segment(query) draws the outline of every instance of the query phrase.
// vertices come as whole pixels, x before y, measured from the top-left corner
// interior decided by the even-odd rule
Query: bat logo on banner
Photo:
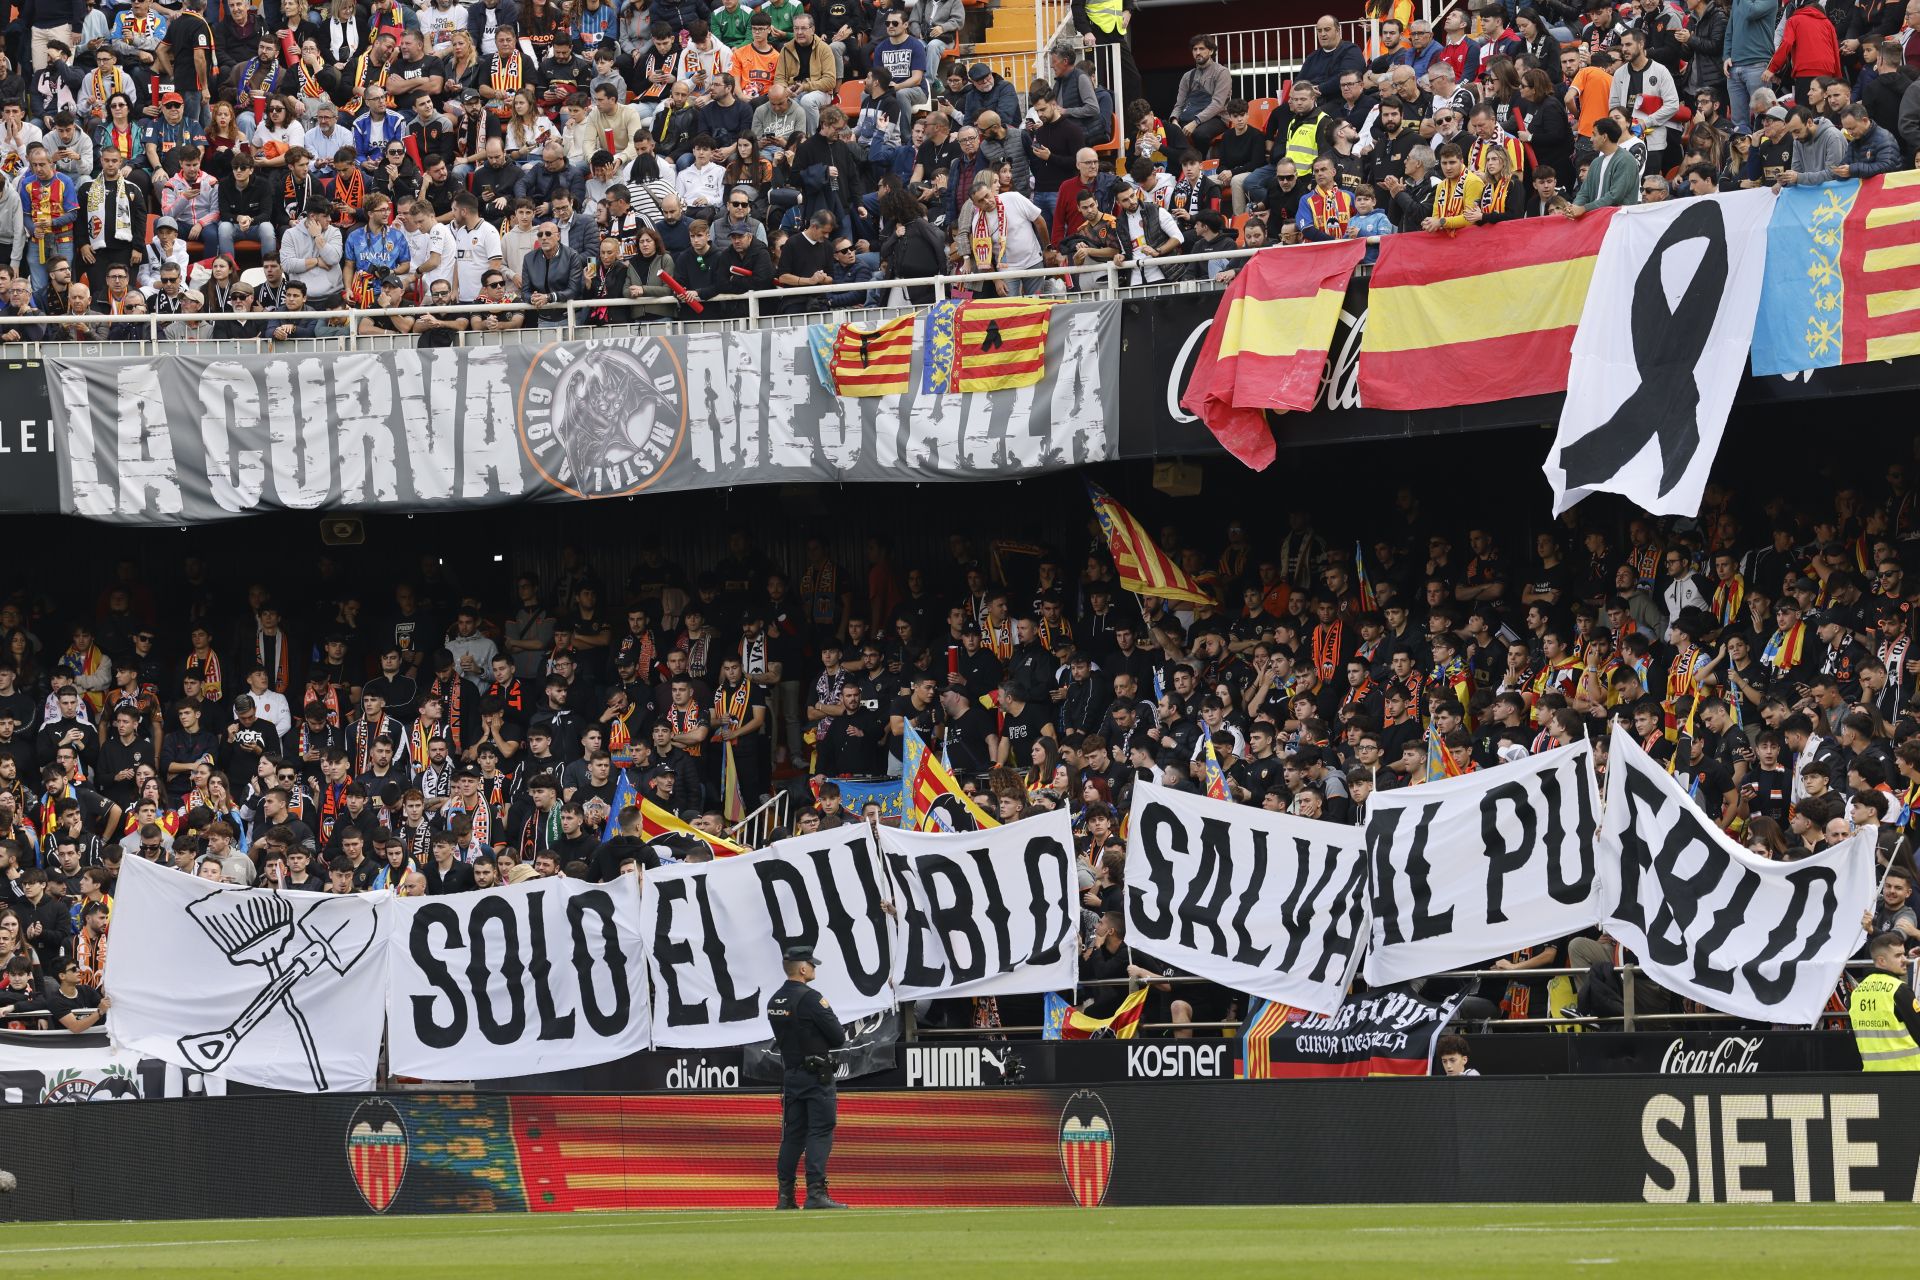
[[[1114,1155],[1114,1134],[1110,1114],[1102,1098],[1094,1091],[1084,1090],[1071,1095],[1063,1111],[1059,1131],[1059,1143],[1064,1177],[1075,1203],[1082,1207],[1095,1208],[1103,1203],[1109,1189]]]
[[[407,1171],[409,1143],[404,1121],[392,1103],[381,1097],[361,1102],[351,1116],[345,1143],[350,1173],[361,1196],[375,1213],[384,1213],[394,1201]]]
[[[292,900],[278,895],[241,894],[221,889],[188,905],[187,912],[222,952],[231,966],[263,966],[270,979],[229,1025],[221,1029],[180,1037],[180,1049],[198,1069],[213,1072],[227,1062],[243,1039],[278,1008],[294,1023],[316,1090],[326,1091],[327,1081],[311,1029],[294,999],[294,988],[304,980],[327,969],[343,976],[366,955],[375,936],[378,918],[374,905],[348,897],[314,903],[295,921]]]
[[[672,346],[654,339],[638,338],[595,344],[553,344],[539,353],[529,371],[518,414],[521,443],[530,461],[553,486],[575,497],[598,498],[630,495],[648,488],[663,475],[681,449],[687,430],[684,375]]]

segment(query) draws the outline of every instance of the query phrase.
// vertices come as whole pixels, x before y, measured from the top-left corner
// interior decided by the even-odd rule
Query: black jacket
[[[752,239],[742,253],[730,245],[717,256],[716,271],[720,279],[716,293],[742,294],[772,288],[775,273],[773,261],[766,245]]]
[[[275,202],[272,198],[272,182],[255,173],[243,190],[231,173],[220,181],[218,195],[220,221],[233,223],[240,216],[250,217],[257,223],[273,222]]]

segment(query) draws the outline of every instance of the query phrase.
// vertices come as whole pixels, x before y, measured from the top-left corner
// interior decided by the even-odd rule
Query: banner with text
[[[770,1036],[764,1005],[784,980],[783,953],[791,946],[810,946],[819,962],[814,984],[840,1019],[849,1022],[893,1007],[895,924],[887,909],[892,896],[869,826],[856,822],[812,835],[785,840],[759,852],[707,863],[670,866],[646,873],[642,890],[642,914],[648,936],[648,964],[653,986],[653,1041],[664,1048],[706,1048],[745,1045]]]
[[[1078,303],[1056,306],[1048,329],[1044,376],[1036,385],[986,392],[837,397],[820,381],[804,327],[425,350],[294,352],[257,355],[47,360],[62,512],[128,523],[174,524],[276,509],[427,510],[773,483],[993,479],[1075,467],[1114,456],[1112,424],[1118,419],[1118,303]]]
[[[901,1002],[933,997],[1025,994],[1071,988],[1078,978],[1078,907],[1074,894],[1076,879],[1072,823],[1065,810],[1056,810],[1003,827],[964,833],[920,833],[881,828],[882,849],[896,893],[899,940],[892,974]]]
[[[1495,769],[1373,794],[1367,808],[1366,838],[1371,876],[1371,942],[1364,973],[1370,985],[1386,985],[1478,963],[1593,927],[1598,920],[1594,838],[1598,810],[1589,743],[1584,741]]]
[[[130,856],[123,862],[112,924],[112,961],[105,976],[105,993],[113,1002],[106,1023],[114,1045],[184,1068],[266,1088],[301,1092],[367,1090],[373,1086],[379,1054],[388,980],[387,950],[377,945],[382,913],[393,900],[387,891],[347,896],[226,887]]]
[[[1241,1035],[1244,1078],[1255,1079],[1374,1076],[1427,1076],[1439,1035],[1450,1022],[1463,997],[1456,995],[1437,1005],[1403,992],[1387,991],[1355,997],[1333,1014],[1323,1015],[1271,1002],[1259,1002],[1250,1009]]]
[[[1338,1009],[1367,932],[1366,847],[1359,829],[1272,813],[1139,782],[1134,786],[1125,877],[1128,942],[1176,968],[1261,997],[1327,1013]]]
[[[1756,856],[1726,836],[1618,724],[1611,739],[1606,816],[1599,836],[1600,877],[1607,931],[1633,952],[1654,982],[1718,1011],[1769,1023],[1812,1025],[1824,1010],[1847,958],[1859,950],[1864,937],[1860,916],[1873,905],[1877,881],[1875,841],[1870,831],[1796,862],[1775,862]]]
[[[394,1074],[432,1080],[487,1079],[582,1067],[622,1057],[649,1047],[649,1021],[639,885],[622,875],[603,885],[559,877],[479,891],[426,898],[393,899],[385,940],[392,980],[386,995],[389,1065]]]

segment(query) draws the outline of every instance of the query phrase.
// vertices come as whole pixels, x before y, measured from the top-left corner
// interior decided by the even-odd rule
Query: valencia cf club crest
[[[349,1167],[358,1190],[374,1213],[383,1213],[392,1205],[405,1176],[408,1159],[408,1136],[402,1119],[392,1104],[385,1099],[375,1098],[361,1103],[353,1113],[346,1137],[346,1151]]]
[[[1062,1113],[1059,1132],[1059,1145],[1064,1176],[1075,1202],[1082,1207],[1097,1207],[1102,1204],[1109,1189],[1114,1150],[1114,1133],[1109,1113],[1099,1094],[1083,1090],[1072,1095]]]
[[[519,398],[517,418],[522,448],[542,476],[555,487],[576,498],[602,498],[632,495],[651,487],[670,467],[684,443],[687,425],[683,371],[670,345],[650,337],[554,345],[541,349],[527,373]]]

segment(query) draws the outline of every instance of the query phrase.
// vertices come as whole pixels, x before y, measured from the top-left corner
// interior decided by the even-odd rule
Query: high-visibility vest
[[[1309,171],[1319,152],[1317,137],[1319,124],[1325,119],[1324,113],[1316,111],[1312,116],[1290,128],[1286,135],[1285,156],[1303,172]]]
[[[1112,34],[1120,31],[1123,14],[1123,0],[1088,0],[1085,11],[1091,23],[1099,32]]]
[[[1852,993],[1849,1003],[1849,1014],[1864,1071],[1920,1071],[1920,1047],[1899,1017],[1893,1001],[1902,979],[1890,973],[1874,972],[1862,980]]]

